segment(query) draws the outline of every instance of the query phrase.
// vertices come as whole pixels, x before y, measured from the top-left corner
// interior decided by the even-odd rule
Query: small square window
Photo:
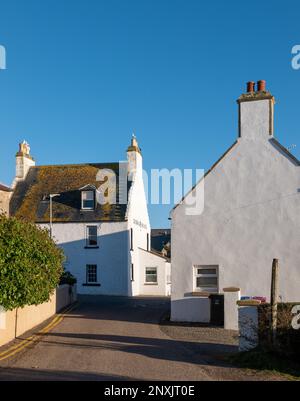
[[[97,246],[98,244],[98,231],[97,226],[88,226],[87,229],[87,246],[90,247]]]
[[[148,283],[153,284],[157,284],[157,269],[155,266],[154,268],[146,267],[146,275],[145,280],[146,284]]]
[[[194,289],[198,291],[217,292],[218,292],[218,266],[211,265],[208,265],[204,266],[194,266]]]
[[[95,195],[94,191],[82,191],[82,209],[85,210],[94,210],[95,208]]]
[[[97,282],[97,265],[87,265],[86,268],[86,280],[88,284],[98,283]]]

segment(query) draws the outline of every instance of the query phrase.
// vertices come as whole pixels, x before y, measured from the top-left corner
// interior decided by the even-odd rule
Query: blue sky
[[[143,151],[145,168],[201,168],[208,169],[237,137],[237,98],[245,89],[246,81],[264,79],[277,100],[275,119],[275,135],[285,146],[298,145],[292,152],[300,158],[299,122],[300,104],[300,72],[291,68],[291,48],[300,42],[300,1],[213,1],[205,2],[198,0],[62,0],[2,0],[0,8],[0,45],[5,46],[7,53],[7,70],[0,70],[0,132],[1,136],[0,181],[10,183],[14,174],[15,163],[14,158],[19,141],[25,138],[31,145],[33,155],[39,164],[98,162],[123,160],[132,132],[136,133]],[[168,225],[169,206],[149,206],[152,227],[163,227]]]

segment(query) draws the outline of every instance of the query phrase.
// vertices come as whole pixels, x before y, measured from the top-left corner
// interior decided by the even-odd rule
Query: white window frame
[[[157,266],[153,266],[151,267],[149,266],[145,268],[145,285],[158,285],[158,268]],[[156,281],[147,281],[147,270],[151,270],[149,269],[157,271],[156,272]]]
[[[92,190],[84,190],[82,191],[81,192],[81,209],[84,210],[95,210],[95,192]],[[93,206],[91,207],[84,207],[84,201],[90,201],[92,200],[93,202]],[[84,195],[87,194],[92,194],[93,199],[84,199]]]
[[[86,246],[90,248],[97,247],[98,247],[98,226],[94,225],[87,225],[86,228]],[[90,240],[92,236],[89,235],[89,229],[91,228],[95,228],[96,230],[96,244],[90,244]]]
[[[86,283],[89,284],[97,284],[98,282],[98,268],[97,264],[87,264],[86,267]],[[90,281],[89,278],[89,270],[88,272],[89,267],[94,267],[96,268],[96,272],[95,275],[96,281]]]
[[[195,292],[201,292],[218,293],[219,291],[219,266],[217,265],[194,265],[193,268],[193,288]],[[199,287],[197,285],[197,278],[200,278],[198,277],[207,278],[212,278],[212,277],[216,278],[217,283],[216,286],[208,285],[203,285]],[[208,270],[215,270],[215,273],[207,273]],[[202,269],[203,273],[199,273]]]

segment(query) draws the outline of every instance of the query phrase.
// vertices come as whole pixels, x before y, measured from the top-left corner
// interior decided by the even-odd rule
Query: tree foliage
[[[49,236],[48,230],[37,227],[35,224],[2,215],[0,217],[0,304],[4,309],[9,310],[27,305],[36,305],[48,301],[52,293],[59,283],[63,270],[64,255],[62,250],[56,246],[54,242]]]
[[[77,281],[76,277],[71,274],[72,273],[68,271],[64,271],[61,277],[60,281],[60,285],[66,285],[64,284],[73,285],[77,283]]]

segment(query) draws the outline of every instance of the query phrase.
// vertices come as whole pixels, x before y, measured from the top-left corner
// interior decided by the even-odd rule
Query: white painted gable
[[[218,289],[221,293],[223,288],[233,286],[241,288],[242,296],[265,296],[269,299],[271,280],[271,269],[273,257],[280,260],[280,294],[283,301],[300,301],[300,255],[299,251],[300,231],[300,171],[299,162],[294,158],[273,139],[272,130],[272,99],[241,102],[240,129],[240,136],[237,142],[205,178],[204,187],[205,195],[204,212],[197,216],[187,216],[184,202],[176,207],[172,213],[172,315],[174,320],[186,320],[183,315],[184,305],[189,303],[189,308],[198,308],[197,298],[193,298],[194,284],[193,265],[217,265],[219,270]],[[187,200],[194,195],[196,189],[187,195]]]

